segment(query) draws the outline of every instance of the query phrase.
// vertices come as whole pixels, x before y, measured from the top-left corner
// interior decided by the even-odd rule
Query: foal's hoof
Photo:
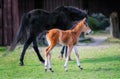
[[[68,70],[64,70],[67,72],[68,72]]]
[[[83,70],[83,68],[79,68],[82,70]]]
[[[82,70],[84,69],[80,66],[77,66]]]
[[[48,69],[52,72],[55,72],[51,69],[53,68]]]
[[[66,66],[64,66],[66,72],[68,72],[68,70]]]
[[[19,63],[20,66],[24,66],[24,63],[22,62]]]

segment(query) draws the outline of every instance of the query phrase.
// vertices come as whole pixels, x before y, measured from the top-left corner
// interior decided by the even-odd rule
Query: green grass
[[[7,56],[5,57],[1,56],[6,52],[6,48],[4,47],[0,47],[0,79],[120,79],[120,44],[116,43],[112,43],[114,44],[108,44],[97,46],[78,46],[81,63],[84,69],[82,70],[81,70],[77,67],[74,55],[74,53],[72,53],[72,57],[73,61],[70,61],[68,64],[68,72],[65,72],[63,65],[65,60],[66,59],[60,60],[58,58],[61,47],[55,47],[52,52],[52,60],[53,68],[55,72],[53,73],[49,72],[51,71],[45,72],[44,69],[44,65],[40,63],[36,55],[33,50],[34,49],[29,48],[26,53],[24,62],[25,64],[25,66],[19,66],[19,57],[22,49],[21,47],[14,49],[16,50]],[[43,47],[38,50],[40,50],[43,57],[44,57],[44,47]]]

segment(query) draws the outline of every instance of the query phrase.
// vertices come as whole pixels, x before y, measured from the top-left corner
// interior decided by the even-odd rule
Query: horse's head
[[[60,26],[60,29],[65,29],[63,30],[70,29],[71,29],[73,25],[72,23],[76,21],[79,21],[83,19],[83,18],[87,18],[87,13],[84,11],[76,7],[70,6],[59,6],[61,7],[57,7],[52,13],[56,19],[56,22],[54,26]]]
[[[91,33],[92,31],[88,25],[86,21],[86,19],[85,17],[82,21],[82,25],[83,27],[82,31],[87,34]]]
[[[85,11],[80,9],[76,7],[70,6],[64,6],[64,8],[69,18],[73,21],[78,21],[84,19],[82,18],[87,18],[87,12],[85,12]]]

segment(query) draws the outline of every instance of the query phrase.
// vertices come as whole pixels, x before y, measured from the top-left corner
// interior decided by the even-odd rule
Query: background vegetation
[[[108,18],[104,15],[101,13],[94,13],[88,17],[88,21],[89,25],[92,30],[105,30],[107,26],[108,28],[110,25],[110,23],[109,18]]]

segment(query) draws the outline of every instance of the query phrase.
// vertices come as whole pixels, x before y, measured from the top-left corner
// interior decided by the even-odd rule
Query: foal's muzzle
[[[91,32],[92,34],[92,30],[88,30],[90,31],[86,32],[86,35],[90,34]]]

